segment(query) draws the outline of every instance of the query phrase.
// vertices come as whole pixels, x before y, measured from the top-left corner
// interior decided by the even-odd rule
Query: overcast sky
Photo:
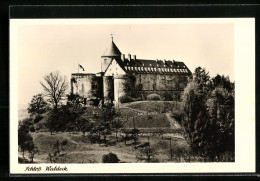
[[[123,54],[131,54],[136,56],[141,59],[165,59],[170,60],[183,61],[189,69],[193,72],[195,68],[199,66],[204,67],[209,71],[211,76],[218,74],[229,76],[232,81],[234,81],[234,25],[230,23],[220,24],[205,24],[108,24],[101,24],[97,25],[85,24],[80,24],[64,25],[60,24],[42,25],[21,25],[17,26],[18,87],[18,104],[26,104],[30,102],[32,96],[42,92],[42,88],[39,82],[43,80],[44,75],[54,71],[59,71],[61,75],[66,75],[69,82],[71,73],[76,73],[78,70],[78,63],[82,65],[85,69],[85,73],[95,73],[100,71],[101,65],[101,56],[107,47],[111,42],[110,34],[114,34],[114,42]]]

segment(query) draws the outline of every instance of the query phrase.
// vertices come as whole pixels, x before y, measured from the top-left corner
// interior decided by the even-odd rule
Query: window
[[[153,84],[153,90],[156,90],[156,84]]]

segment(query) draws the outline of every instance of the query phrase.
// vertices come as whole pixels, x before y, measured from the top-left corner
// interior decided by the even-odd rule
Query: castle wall
[[[71,79],[71,93],[76,94],[84,98],[97,97],[102,97],[103,95],[103,82],[102,77],[96,77],[96,75],[94,74],[85,74],[79,73],[77,74],[72,74]]]
[[[144,95],[155,93],[161,95],[162,93],[163,95],[165,91],[169,93],[169,95],[172,91],[179,92],[177,91],[182,91],[185,87],[187,83],[188,76],[184,75],[174,75],[150,74],[136,74],[134,75],[136,80],[135,83],[135,90],[143,94]]]

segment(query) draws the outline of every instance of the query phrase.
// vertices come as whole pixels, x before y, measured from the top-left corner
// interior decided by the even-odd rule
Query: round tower
[[[122,53],[120,51],[113,41],[113,36],[112,38],[111,36],[112,40],[110,44],[104,53],[101,57],[102,58],[101,65],[101,72],[105,72],[108,66],[112,60],[114,58],[118,58],[118,57],[120,58]]]
[[[104,76],[103,79],[103,88],[104,100],[105,102],[109,101],[107,102],[112,102],[114,99],[114,81],[113,76]]]
[[[115,77],[114,78],[114,96],[115,104],[118,105],[120,104],[120,98],[126,95],[126,85],[128,77],[127,75],[120,75]]]

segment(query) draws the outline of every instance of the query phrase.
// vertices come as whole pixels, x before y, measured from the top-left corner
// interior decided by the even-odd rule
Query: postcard
[[[10,19],[10,174],[64,174],[79,173],[83,174],[116,173],[126,174],[133,173],[218,173],[255,172],[255,18],[191,18],[109,19],[86,19]]]

